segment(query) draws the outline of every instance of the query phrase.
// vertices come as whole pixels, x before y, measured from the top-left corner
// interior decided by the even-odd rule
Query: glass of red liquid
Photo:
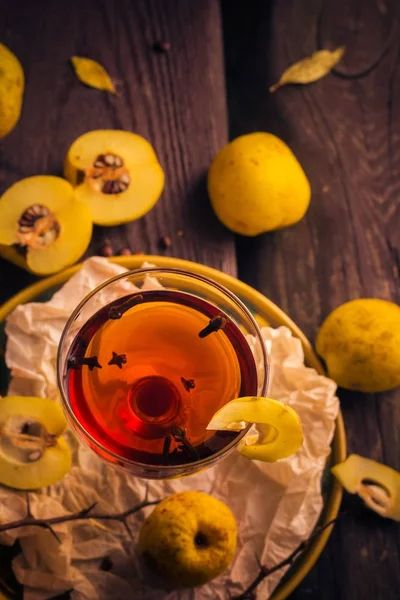
[[[215,412],[228,402],[238,397],[265,394],[268,380],[268,362],[264,343],[258,325],[248,309],[232,292],[208,278],[178,269],[149,268],[124,273],[109,280],[94,290],[77,306],[67,323],[60,341],[57,363],[59,385],[67,418],[80,439],[107,462],[126,469],[136,476],[157,479],[187,475],[211,465],[230,453],[247,431],[209,431],[207,426]]]

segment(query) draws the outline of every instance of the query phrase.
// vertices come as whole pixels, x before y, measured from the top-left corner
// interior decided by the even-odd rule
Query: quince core
[[[53,401],[49,399],[34,397],[7,396],[0,399],[0,483],[13,488],[27,490],[36,489],[50,485],[61,479],[71,467],[71,451],[66,441],[61,436],[65,431],[67,424],[61,408]]]
[[[91,211],[94,223],[105,226],[122,224],[140,218],[152,208],[159,198],[164,186],[164,174],[153,148],[143,137],[127,131],[115,130],[95,130],[84,134],[74,141],[68,151],[64,166],[65,177],[75,188],[76,197],[87,204]]]

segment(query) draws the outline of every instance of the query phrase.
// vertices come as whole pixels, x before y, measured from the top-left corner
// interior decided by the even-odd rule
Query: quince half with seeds
[[[34,176],[20,180],[9,188],[0,199],[0,255],[20,266],[38,275],[47,275],[58,271],[76,262],[85,252],[90,242],[92,231],[92,221],[90,211],[84,203],[75,199],[73,187],[62,178],[51,176]]]
[[[11,132],[19,120],[22,104],[24,88],[24,74],[22,66],[16,56],[4,45],[0,43],[0,139],[4,137]]]
[[[174,588],[188,588],[203,585],[217,576],[229,566],[235,554],[237,539],[237,525],[231,510],[219,500],[205,493],[197,491],[186,491],[171,495],[158,505],[143,524],[139,534],[139,547],[146,563],[153,572]]]
[[[143,137],[127,131],[115,130],[95,130],[84,134],[74,141],[69,149],[65,160],[64,171],[65,176],[75,188],[76,197],[87,204],[91,211],[94,223],[105,226],[116,225],[138,219],[148,212],[158,200],[164,187],[164,174],[153,148]]]
[[[58,481],[67,473],[71,466],[71,451],[66,441],[61,436],[67,428],[67,423],[61,408],[53,400],[36,397],[7,396],[0,399],[0,483],[13,488],[25,490],[36,489],[50,485]]]

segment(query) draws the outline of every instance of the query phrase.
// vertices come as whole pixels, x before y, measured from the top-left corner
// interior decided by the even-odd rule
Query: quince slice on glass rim
[[[53,176],[32,176],[19,181],[6,190],[0,199],[0,254],[18,265],[39,275],[45,275],[56,272],[76,262],[85,252],[90,242],[92,231],[92,220],[90,212],[85,204],[75,199],[73,187],[62,178]]]
[[[72,461],[71,451],[65,439],[61,437],[67,427],[67,423],[61,408],[52,400],[38,397],[8,396],[0,399],[0,483],[9,487],[24,490],[36,489],[50,485],[61,479],[71,467]]]
[[[94,223],[104,226],[117,225],[140,218],[152,208],[159,198],[164,186],[164,174],[154,150],[150,143],[141,136],[128,131],[116,130],[94,130],[83,134],[73,142],[67,153],[64,164],[64,176],[75,188],[76,197],[86,203],[91,211]]]
[[[376,512],[381,516],[390,518],[400,522],[400,473],[392,468],[373,460],[354,454],[350,454],[345,461],[332,467],[331,471],[348,493],[359,494],[360,497],[370,509]]]
[[[250,396],[235,399],[229,402],[216,412],[207,427],[208,430],[220,430],[241,431],[250,423],[256,424],[258,435],[248,435],[238,444],[238,451],[244,456],[250,459],[271,462],[287,457],[295,453],[301,447],[303,440],[302,428],[300,419],[296,412],[289,406],[279,401],[263,397]]]

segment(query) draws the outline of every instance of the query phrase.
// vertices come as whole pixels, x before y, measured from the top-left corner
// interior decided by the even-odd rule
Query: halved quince
[[[36,489],[50,485],[58,481],[67,473],[71,466],[71,451],[66,441],[61,436],[67,427],[67,423],[60,407],[52,400],[36,397],[30,397],[9,396],[0,399],[0,483],[13,488],[26,490]]]
[[[237,446],[240,453],[250,459],[271,462],[287,457],[295,453],[301,447],[303,440],[302,428],[300,419],[296,412],[289,406],[279,401],[263,397],[242,397],[229,402],[216,412],[206,429],[219,430],[242,431],[250,422],[256,425],[257,433],[246,436]]]
[[[368,507],[384,517],[391,518],[400,522],[400,473],[394,469],[370,459],[354,454],[348,456],[345,461],[332,467],[331,471],[348,492],[354,494],[358,494]]]
[[[85,133],[74,141],[68,151],[64,166],[64,175],[75,188],[77,198],[85,202],[90,208],[94,223],[101,225],[116,225],[140,218],[152,208],[159,198],[164,186],[164,174],[153,148],[143,137],[130,132],[118,130],[96,130]]]
[[[36,274],[44,275],[56,272],[76,262],[85,252],[90,242],[92,231],[92,220],[90,211],[86,204],[75,199],[73,187],[62,178],[51,176],[34,176],[20,180],[9,188],[0,199],[0,253],[3,257]]]

